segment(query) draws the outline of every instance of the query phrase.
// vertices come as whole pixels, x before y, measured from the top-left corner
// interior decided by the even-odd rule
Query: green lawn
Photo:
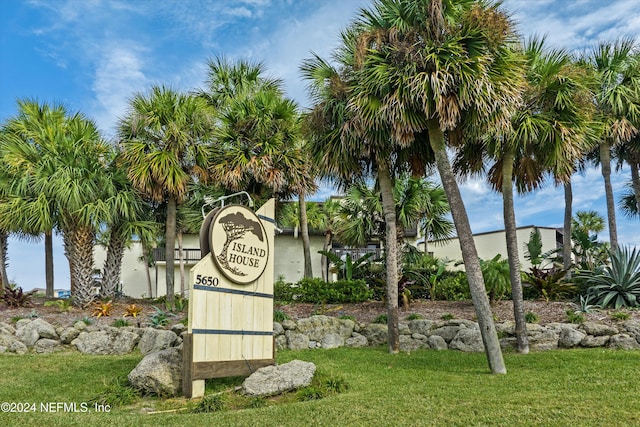
[[[468,354],[452,351],[417,351],[410,354],[390,355],[382,348],[280,352],[277,359],[281,363],[295,359],[315,362],[321,374],[344,379],[350,387],[345,392],[318,400],[299,402],[291,398],[267,401],[266,406],[256,409],[230,410],[215,413],[195,414],[184,411],[172,413],[142,414],[144,409],[163,410],[177,409],[186,407],[184,399],[139,398],[133,405],[115,407],[108,413],[0,413],[0,426],[28,425],[49,427],[60,425],[128,426],[203,425],[228,426],[389,426],[421,426],[436,425],[451,426],[518,425],[625,426],[640,425],[640,352],[596,349],[564,350],[535,353],[524,356],[510,353],[504,355],[509,372],[506,376],[489,375],[484,354]],[[113,378],[124,378],[140,359],[140,355],[116,356],[91,356],[70,353],[51,355],[0,355],[0,401],[34,403],[49,402],[75,403],[78,408],[102,392]],[[213,391],[236,386],[240,380],[208,383],[208,390]]]

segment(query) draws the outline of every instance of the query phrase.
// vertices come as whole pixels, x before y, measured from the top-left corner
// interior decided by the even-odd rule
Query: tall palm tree
[[[489,125],[506,128],[520,95],[522,80],[518,57],[510,47],[515,39],[508,17],[491,3],[467,0],[454,2],[439,0],[382,0],[374,3],[373,10],[364,12],[359,24],[365,29],[358,43],[362,55],[358,60],[366,89],[357,95],[356,105],[367,112],[372,124],[381,120],[392,125],[391,136],[401,145],[428,144],[433,151],[437,168],[451,207],[490,368],[493,373],[506,372],[467,214],[447,154],[446,145],[462,141],[472,132],[482,132]]]
[[[579,102],[580,98],[587,98],[574,70],[570,56],[562,50],[545,51],[543,39],[533,38],[524,45],[526,82],[520,107],[511,119],[511,130],[485,139],[480,147],[467,147],[459,151],[456,161],[457,169],[467,172],[484,168],[484,164],[477,150],[484,150],[494,162],[488,173],[488,178],[493,188],[501,193],[503,198],[503,212],[517,340],[519,353],[529,352],[521,282],[516,223],[513,198],[513,187],[514,181],[518,192],[529,192],[537,189],[550,169],[559,181],[569,180],[576,162],[586,151],[584,133],[587,117]]]
[[[166,202],[165,242],[166,260],[166,293],[168,303],[173,307],[174,295],[174,273],[175,269],[174,254],[175,248],[177,207],[185,198],[189,183],[195,180],[206,180],[207,174],[206,169],[211,150],[209,139],[213,126],[210,109],[201,98],[182,94],[164,86],[155,86],[147,93],[138,93],[131,99],[128,114],[119,121],[119,135],[123,148],[123,163],[127,166],[128,175],[134,186],[147,197],[157,202]]]
[[[613,42],[604,42],[599,44],[585,60],[595,71],[597,82],[597,87],[595,95],[596,110],[603,129],[598,154],[605,186],[609,234],[611,247],[615,248],[618,244],[617,228],[615,214],[615,205],[611,177],[611,148],[617,145],[626,143],[637,133],[640,120],[640,57],[638,53],[638,46],[634,40],[621,38]]]
[[[4,192],[0,206],[0,222],[3,229],[16,231],[28,235],[45,235],[45,294],[49,297],[53,297],[54,286],[52,233],[56,220],[52,201],[43,193],[35,194],[31,182],[35,178],[33,173],[23,175],[20,168],[40,157],[45,145],[57,144],[56,140],[63,137],[64,122],[68,111],[61,105],[53,105],[41,104],[35,100],[24,99],[18,101],[18,114],[6,123],[3,130],[1,153],[4,165],[2,173],[2,187]],[[30,171],[35,172],[31,166]]]

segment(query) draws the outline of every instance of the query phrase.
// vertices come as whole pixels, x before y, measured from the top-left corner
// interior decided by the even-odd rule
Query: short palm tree
[[[209,140],[213,127],[213,121],[210,108],[201,98],[183,94],[164,86],[155,86],[147,93],[138,93],[131,99],[128,114],[119,121],[119,135],[123,149],[122,160],[127,169],[129,178],[135,187],[151,200],[158,202],[166,202],[165,242],[166,248],[166,293],[169,304],[173,306],[174,294],[174,258],[176,231],[176,217],[177,207],[185,198],[189,183],[195,180],[206,180],[208,175],[206,170],[211,150]]]

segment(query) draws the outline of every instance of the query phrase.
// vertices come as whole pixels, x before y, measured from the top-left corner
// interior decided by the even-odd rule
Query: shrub
[[[410,313],[406,318],[406,320],[416,320],[423,319],[423,317],[421,314],[417,313]]]
[[[294,301],[295,289],[293,284],[284,281],[284,276],[280,275],[277,280],[274,284],[274,300],[277,302],[286,303],[290,303]]]
[[[507,259],[501,259],[501,255],[498,254],[490,260],[480,260],[480,264],[487,292],[491,303],[509,296],[511,292],[510,271],[508,261]]]
[[[284,312],[281,310],[275,310],[274,313],[274,321],[280,323],[291,318],[289,316]]]
[[[584,322],[585,320],[584,315],[580,312],[570,309],[566,311],[567,318],[570,323],[572,323],[579,324]]]
[[[578,276],[586,279],[586,284],[589,285],[588,294],[593,295],[596,303],[604,308],[608,307],[612,307],[616,309],[623,307],[635,307],[640,306],[640,252],[635,249],[631,250],[625,247],[612,250],[609,252],[610,258],[610,265],[606,265],[596,268],[594,272],[584,270],[578,273]]]
[[[610,316],[611,319],[617,321],[623,321],[628,320],[632,317],[629,313],[622,311],[617,311],[613,313]]]
[[[355,322],[356,320],[356,318],[354,316],[350,315],[341,315],[339,318],[343,320],[351,320]]]
[[[291,288],[294,290],[293,300],[301,302],[325,304],[330,303],[353,303],[366,301],[372,297],[373,293],[368,287],[365,281],[361,279],[349,280],[340,280],[333,282],[325,282],[319,278],[303,278],[296,287]]]
[[[442,319],[440,320],[446,321],[454,319],[454,316],[452,314],[448,313],[445,314],[443,314],[440,318]]]
[[[564,278],[567,271],[556,267],[545,269],[539,268],[534,266],[527,272],[522,272],[522,282],[523,288],[529,290],[529,295],[538,298],[544,298],[546,301],[563,299],[572,297],[576,292],[576,286],[572,283],[566,282]]]
[[[456,272],[443,277],[437,284],[434,293],[436,297],[432,299],[452,301],[467,300],[471,298],[467,277],[465,272]]]
[[[150,317],[150,319],[152,326],[156,327],[160,327],[165,326],[169,323],[169,318],[167,317],[171,314],[162,310],[155,306],[151,306],[155,309],[155,311]]]
[[[532,312],[526,312],[525,315],[525,319],[526,323],[537,323],[539,320],[539,316],[536,314]]]
[[[4,300],[8,307],[14,307],[12,308],[23,307],[29,307],[33,306],[31,299],[36,292],[35,290],[24,292],[21,287],[14,287],[6,285],[4,291],[4,295],[0,299]]]
[[[138,315],[143,311],[142,307],[135,304],[131,304],[126,307],[126,310],[122,317],[129,317],[137,318]]]
[[[372,321],[372,323],[379,324],[386,324],[388,323],[388,319],[386,314],[382,314],[378,316]]]
[[[120,319],[116,319],[112,322],[112,326],[115,327],[125,327],[130,326],[130,324],[126,319],[122,318]]]

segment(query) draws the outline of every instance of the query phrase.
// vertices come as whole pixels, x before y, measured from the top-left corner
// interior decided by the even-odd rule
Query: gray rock
[[[10,344],[8,348],[9,352],[15,353],[18,354],[25,354],[29,351],[28,350],[27,346],[22,342],[18,340],[16,340]]]
[[[529,341],[530,349],[534,351],[541,351],[554,349],[558,348],[559,333],[552,330],[548,330],[543,328],[536,328],[536,330],[529,334]]]
[[[177,323],[172,326],[171,326],[170,330],[178,336],[179,336],[184,332],[188,330],[187,326],[186,326],[182,323]]]
[[[321,347],[320,346],[320,345],[317,341],[309,340],[308,347],[309,349],[313,349]]]
[[[73,326],[74,328],[80,331],[83,331],[87,329],[87,326],[85,322],[80,320],[78,321],[76,321]]]
[[[344,338],[349,338],[354,331],[355,323],[349,319],[340,319],[323,315],[315,315],[306,319],[302,319],[298,321],[296,330],[299,332],[308,336],[310,340],[321,341],[324,336],[331,333],[336,333],[340,335]]]
[[[500,345],[502,350],[517,350],[518,347],[517,338],[513,336],[508,336],[510,337],[506,337],[499,339]]]
[[[612,326],[593,322],[586,322],[581,325],[580,329],[584,330],[587,335],[600,336],[605,336],[605,335],[609,336],[614,335],[619,333],[618,329]]]
[[[463,319],[451,319],[453,320],[446,321],[445,325],[448,326],[454,326],[479,329],[478,323],[469,320]]]
[[[429,348],[436,350],[447,350],[448,348],[447,341],[446,343],[445,339],[438,335],[432,335],[428,337],[427,342],[429,346]]]
[[[59,332],[60,342],[63,344],[70,344],[73,340],[79,336],[80,332],[80,330],[79,330],[74,327],[70,327],[68,328],[64,328]]]
[[[285,335],[279,335],[275,337],[275,346],[276,350],[285,350],[287,347],[287,339]]]
[[[132,351],[139,339],[139,335],[125,328],[119,328],[107,327],[105,329],[93,332],[81,332],[79,336],[71,342],[81,352],[87,354],[126,354]]]
[[[574,329],[566,328],[561,331],[559,335],[558,342],[558,346],[564,348],[572,348],[577,346],[588,336],[581,331]]]
[[[427,336],[429,336],[432,329],[434,325],[434,321],[422,319],[416,319],[418,320],[413,320],[408,323],[408,326],[412,334],[418,333]]]
[[[277,322],[273,322],[273,328],[274,334],[275,336],[282,335],[284,334],[284,330],[283,326],[279,323]]]
[[[15,336],[28,347],[33,347],[39,338],[57,339],[58,337],[54,327],[43,319],[38,318],[34,320],[24,322],[18,321],[18,326],[15,333]],[[28,319],[20,319],[24,321]]]
[[[407,324],[401,323],[398,325],[398,329],[399,335],[411,335],[412,333],[410,329]]]
[[[418,340],[414,339],[409,335],[399,335],[399,351],[405,352],[409,352],[417,350],[424,347],[423,341]]]
[[[441,337],[448,343],[452,341],[458,333],[460,329],[460,327],[456,325],[447,325],[440,327],[431,331],[431,335],[437,335]]]
[[[464,328],[459,330],[459,331],[449,345],[449,349],[455,349],[466,352],[480,352],[484,351],[484,347],[480,331],[478,329]]]
[[[64,349],[61,345],[59,341],[47,338],[42,338],[37,341],[34,347],[35,352],[44,354],[53,353],[58,351],[62,351]]]
[[[378,346],[386,343],[388,338],[388,332],[387,325],[371,323],[362,328],[361,333],[368,341],[370,346]]]
[[[244,393],[251,396],[269,396],[274,395],[308,386],[312,380],[316,370],[315,364],[298,360],[295,360],[281,365],[264,367],[259,369],[246,379],[243,383],[242,388]]]
[[[354,348],[360,348],[365,347],[369,345],[368,341],[366,337],[356,332],[354,332],[351,337],[346,339],[344,345],[345,347]]]
[[[515,334],[515,326],[516,326],[514,321],[507,321],[500,323],[496,323],[495,327],[498,334],[502,336],[514,336]]]
[[[636,349],[640,349],[640,345],[637,341],[636,338],[626,334],[617,334],[610,337],[608,345],[612,348],[628,350]]]
[[[172,330],[163,330],[151,328],[145,328],[141,338],[140,339],[138,345],[139,350],[144,355],[166,349],[172,347],[178,338],[178,337]]]
[[[176,348],[169,348],[164,350],[146,355],[128,375],[129,383],[135,388],[143,392],[161,396],[173,396],[177,395],[181,392],[182,372],[182,352]]]
[[[637,341],[640,343],[640,320],[637,320],[633,319],[635,320],[630,320],[626,321],[621,325],[628,334],[636,336]]]
[[[581,346],[590,348],[595,347],[602,347],[607,345],[611,337],[607,335],[599,336],[595,336],[587,335],[580,343]]]
[[[342,347],[344,344],[345,338],[339,334],[335,333],[330,333],[323,336],[320,342],[322,348],[328,349]]]
[[[282,327],[286,330],[295,330],[297,326],[296,327],[296,322],[290,319],[286,319],[288,320],[285,320],[281,323]]]
[[[287,345],[289,349],[294,350],[300,350],[309,348],[309,337],[301,333],[290,330],[286,330],[285,335],[287,341]]]
[[[427,336],[419,333],[414,333],[410,336],[414,339],[426,342],[428,338]]]
[[[24,318],[23,319],[19,319],[16,323],[15,329],[18,329],[30,323],[33,320]]]
[[[15,334],[16,330],[13,326],[4,322],[0,322],[0,334],[4,334],[11,335]]]
[[[0,354],[3,353],[7,352],[8,351],[8,347],[1,345],[0,346]]]

